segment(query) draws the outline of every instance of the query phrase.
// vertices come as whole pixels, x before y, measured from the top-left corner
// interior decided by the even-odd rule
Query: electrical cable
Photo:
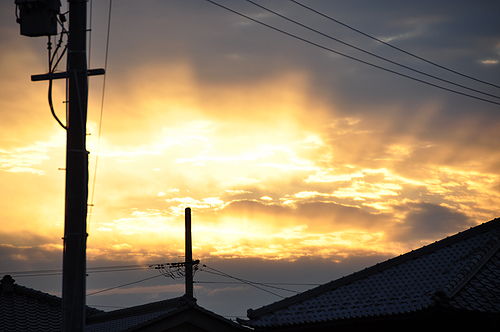
[[[420,74],[449,84],[463,88],[467,90],[482,94],[491,97],[495,98],[500,99],[500,96],[499,96],[485,92],[445,79],[439,77],[425,72],[386,58],[349,43],[306,25],[300,22],[290,18],[280,13],[259,4],[251,0],[243,0],[250,3],[256,6],[288,21],[335,41],[381,60],[406,69]]]
[[[65,54],[67,50],[67,46],[65,46],[63,50],[53,66],[53,68],[54,68],[52,72],[55,72],[55,70]]]
[[[147,267],[143,267],[141,268],[134,268],[107,270],[86,271],[87,276],[88,275],[98,273],[120,272],[131,271],[145,270],[149,270],[149,268]],[[57,271],[59,272],[48,273],[28,274],[17,274],[19,275],[14,274],[11,276],[16,278],[23,277],[34,277],[49,276],[62,275],[63,271]]]
[[[110,32],[111,22],[112,4],[112,0],[109,0],[109,2],[107,32],[105,52],[104,67],[105,73],[103,79],[101,99],[100,112],[98,128],[98,135],[96,147],[96,155],[92,182],[92,186],[90,198],[89,210],[88,214],[89,222],[91,221],[94,204],[95,189],[96,183],[98,164],[99,159],[100,147],[102,132],[102,126],[104,107],[105,95],[107,72],[109,49]]]
[[[351,56],[328,47],[309,40],[294,34],[268,24],[244,14],[211,0],[203,0],[238,15],[259,24],[281,33],[293,38],[304,42],[330,52],[370,66],[399,76],[431,86],[439,89],[488,103],[500,106],[500,103],[476,96],[456,90],[438,85],[434,83],[410,76],[400,72],[374,64],[364,60]]]
[[[18,275],[14,274],[10,276],[17,278],[22,277],[36,277],[49,276],[53,276],[62,275],[62,271],[60,272],[48,273],[30,274],[22,274]]]
[[[268,285],[275,285],[294,286],[319,286],[322,284],[304,283],[282,283],[264,282],[261,284]],[[234,282],[214,281],[206,281],[200,280],[198,281],[194,281],[195,283],[206,284],[240,284],[243,282]]]
[[[57,53],[61,46],[63,41],[63,35],[67,35],[68,31],[66,29],[64,25],[65,20],[66,22],[65,14],[59,14],[57,18],[56,19],[57,23],[60,25],[62,32],[58,35],[60,35],[55,52],[49,62],[51,65],[52,71],[55,71],[65,52],[67,48],[66,44],[63,53],[59,57],[55,64],[54,65],[54,60],[57,54]]]
[[[105,292],[119,288],[135,284],[143,282],[149,280],[164,276],[164,274],[161,274],[142,279],[132,282],[131,282],[108,288],[86,294],[86,296],[92,296],[101,293]]]
[[[62,128],[66,130],[67,128],[60,120],[55,112],[53,104],[52,95],[52,89],[53,83],[51,78],[49,78],[48,93],[48,101],[51,113],[54,118],[59,124]]]
[[[174,276],[170,273],[168,272],[164,273],[162,272],[158,275],[154,276],[138,280],[138,281],[131,282],[108,288],[86,294],[86,296],[90,296],[98,294],[104,292],[119,288],[135,284],[145,281],[160,277],[170,277],[174,278]],[[148,265],[148,268],[153,269],[160,270],[158,269],[163,269],[167,266],[168,267],[179,267],[183,264],[186,264],[184,263],[165,263],[161,264],[156,264]],[[98,272],[102,272],[100,271],[95,271]]]
[[[150,268],[150,267],[155,264],[137,264],[133,265],[121,265],[109,266],[91,267],[87,268],[87,271],[104,270],[108,269],[127,268]]]
[[[48,95],[48,102],[51,113],[54,118],[62,128],[67,129],[66,125],[64,125],[57,115],[54,108],[52,95],[53,81],[51,76],[55,71],[59,63],[63,57],[67,49],[67,45],[65,46],[63,51],[57,59],[54,64],[54,59],[56,58],[58,50],[60,49],[63,40],[63,36],[65,29],[60,35],[60,37],[55,50],[53,54],[51,54],[51,40],[49,35],[48,47],[49,61],[48,67],[49,65],[49,72]],[[60,22],[63,27],[64,25]]]
[[[200,271],[217,275],[222,276],[240,281],[255,288],[259,289],[263,291],[279,297],[281,298],[285,298],[285,297],[269,290],[258,286],[256,285],[260,285],[262,284],[235,277],[228,274],[213,268],[203,265],[203,267],[215,271],[215,273],[211,271],[202,270]],[[266,287],[279,289],[279,287],[271,286],[266,286]],[[292,291],[287,289],[286,289],[288,291]]]
[[[126,265],[105,266],[95,267],[89,267],[85,270],[87,274],[97,273],[114,272],[128,271],[147,270],[152,270],[150,269],[159,270],[165,270],[169,267],[177,267],[182,266],[183,263],[157,263],[153,264],[148,264]],[[41,276],[58,275],[62,274],[62,269],[51,269],[49,270],[39,270],[17,271],[6,271],[0,272],[0,275],[10,275],[13,277],[22,277]]]
[[[460,72],[427,59],[408,51],[384,41],[376,37],[362,31],[338,20],[315,9],[306,5],[295,0],[288,0],[302,7],[311,11],[328,19],[345,27],[361,34],[369,38],[385,45],[408,55],[432,65],[445,70],[453,73],[460,76],[488,85],[498,88],[500,88],[500,86],[496,84],[485,81],[474,77]]]
[[[104,292],[119,288],[135,284],[145,281],[149,280],[163,276],[167,276],[172,277],[170,273],[166,272],[168,273],[161,273],[158,275],[138,280],[138,281],[131,282],[108,288],[86,294],[86,296],[90,296],[98,294]],[[164,263],[162,264],[156,264],[148,265],[148,268],[159,269],[159,267],[172,266],[179,266],[184,263]]]
[[[248,317],[244,316],[230,315],[224,315],[226,316],[222,316],[227,319],[236,318],[246,319]]]
[[[144,268],[145,269],[149,269],[155,264],[146,265],[143,264],[139,265],[121,265],[111,266],[89,267],[86,268],[87,273],[101,270],[120,269],[136,269],[134,268],[140,269]],[[17,271],[6,271],[0,272],[0,275],[8,274],[13,276],[15,275],[20,276],[26,274],[37,274],[52,273],[56,272],[58,273],[62,273],[62,269],[50,269],[48,270],[39,270]]]
[[[297,291],[293,290],[275,286],[258,282],[255,282],[231,276],[213,272],[211,271],[202,271],[208,273],[215,275],[226,277],[238,280],[242,280],[236,283],[239,284],[245,284],[250,285],[254,287],[256,287],[255,285],[262,285],[262,286],[278,290],[280,290],[295,293],[300,293]],[[280,295],[270,292],[274,295],[275,295],[279,296]],[[264,290],[264,289],[257,287],[258,289]]]
[[[285,297],[274,292],[268,290],[264,288],[258,286],[250,282],[241,282],[243,283],[258,289],[276,296],[281,298],[285,298]],[[227,276],[209,271],[205,271],[201,270],[204,272],[220,276],[228,277],[229,278],[233,278],[228,276]]]
[[[13,275],[30,274],[51,273],[54,272],[62,273],[62,269],[52,269],[50,270],[39,270],[21,271],[6,271],[0,272],[0,275],[10,275],[15,276]]]

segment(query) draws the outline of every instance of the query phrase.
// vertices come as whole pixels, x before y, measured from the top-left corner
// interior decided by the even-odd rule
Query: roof
[[[62,320],[62,302],[61,298],[33,289],[16,284],[14,279],[9,275],[5,275],[0,282],[0,331],[60,331]],[[103,311],[87,307],[87,315],[92,315]]]
[[[183,296],[182,297],[106,312],[86,306],[87,321],[85,331],[89,332],[142,331],[156,324],[167,325],[187,323],[190,318],[196,317],[200,324],[208,325],[207,331],[244,331],[248,329],[234,322],[201,307],[196,304],[196,299]],[[0,282],[0,331],[33,331],[60,332],[62,320],[62,299],[56,296],[16,284],[13,278],[9,275],[5,275]]]
[[[87,321],[86,332],[100,332],[123,331],[151,320],[179,309],[181,308],[185,308],[189,305],[187,301],[184,297],[179,297],[172,299],[121,309],[103,313],[96,315]]]
[[[94,315],[87,320],[86,332],[107,332],[130,331],[141,331],[154,324],[161,324],[170,319],[174,324],[179,324],[185,321],[185,318],[173,320],[174,316],[178,316],[181,314],[189,313],[192,317],[194,312],[199,315],[200,314],[211,321],[216,322],[226,330],[234,331],[237,330],[248,330],[236,323],[201,307],[196,304],[196,299],[185,296],[175,298],[117,310]],[[214,331],[220,330],[220,327]]]
[[[426,246],[399,256],[294,296],[254,310],[248,310],[249,320],[239,320],[244,324],[255,328],[280,327],[308,324],[341,321],[352,319],[394,316],[414,313],[439,306],[471,312],[500,313],[500,218],[488,222]]]

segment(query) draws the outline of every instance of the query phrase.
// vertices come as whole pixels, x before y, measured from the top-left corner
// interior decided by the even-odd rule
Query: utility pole
[[[63,265],[63,284],[62,289],[63,307],[63,332],[83,332],[85,325],[86,258],[86,246],[87,236],[86,227],[88,188],[88,152],[86,148],[86,132],[88,85],[86,47],[87,0],[69,0],[69,24],[67,68],[69,103],[67,126],[66,179],[66,190]]]
[[[68,83],[68,110],[66,128],[67,134],[65,212],[63,262],[62,309],[63,320],[61,329],[65,332],[83,332],[85,328],[86,254],[86,243],[87,237],[86,228],[88,189],[88,152],[86,148],[86,131],[88,88],[88,76],[105,74],[103,69],[87,70],[86,42],[87,24],[87,0],[68,0],[69,6],[69,24],[67,54],[67,72],[55,73],[51,67],[49,74],[32,75],[32,81],[66,79]],[[57,30],[58,22],[62,25],[64,21],[64,15],[60,13],[60,0],[15,0],[17,21],[20,25],[21,34],[29,37],[52,36],[58,34]]]
[[[193,296],[193,270],[192,249],[191,226],[191,210],[189,207],[185,209],[185,296],[192,300]]]

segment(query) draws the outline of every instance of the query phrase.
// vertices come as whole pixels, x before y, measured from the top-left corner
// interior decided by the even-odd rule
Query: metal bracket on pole
[[[69,78],[69,76],[68,72],[60,72],[56,73],[52,73],[42,74],[32,75],[31,77],[31,81],[39,81],[59,79],[64,79]],[[105,74],[105,70],[103,68],[99,68],[97,69],[91,69],[87,70],[87,76],[92,76],[103,75]]]

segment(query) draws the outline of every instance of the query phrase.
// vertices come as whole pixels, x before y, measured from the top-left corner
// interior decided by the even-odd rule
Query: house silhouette
[[[107,312],[86,306],[86,332],[150,331],[172,332],[177,331],[218,332],[235,332],[248,331],[249,329],[199,306],[193,298],[183,296],[175,298]],[[59,297],[16,284],[13,278],[9,275],[5,275],[0,282],[0,332],[33,331],[60,332],[62,328],[62,301]]]
[[[500,331],[500,218],[488,222],[439,241],[291,297],[254,310],[248,310],[248,319],[238,321],[258,331],[355,331],[370,330],[399,331],[411,328],[434,331],[451,330]]]

